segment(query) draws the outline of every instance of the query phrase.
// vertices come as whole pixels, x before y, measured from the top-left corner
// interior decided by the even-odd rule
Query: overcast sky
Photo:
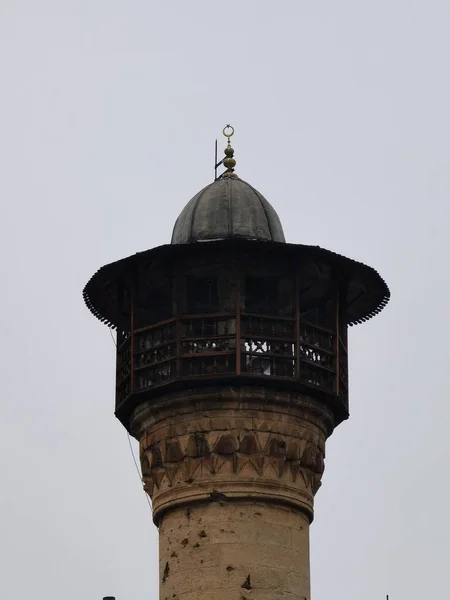
[[[291,0],[191,1],[111,0],[2,0],[0,4],[0,266],[2,287],[0,317],[1,412],[0,451],[0,598],[7,600],[99,600],[110,593],[120,600],[157,599],[157,535],[131,456],[125,431],[114,416],[114,347],[109,331],[86,310],[80,294],[85,283],[101,265],[169,241],[173,223],[186,202],[213,178],[213,144],[225,123],[233,123],[238,174],[260,190],[278,211],[288,242],[320,245],[376,267],[392,289],[392,301],[379,317],[350,331],[351,418],[337,429],[328,443],[325,477],[316,499],[316,518],[311,528],[313,600],[394,600],[445,600],[449,599],[450,527],[449,440],[450,394],[449,257],[450,147],[450,0]]]

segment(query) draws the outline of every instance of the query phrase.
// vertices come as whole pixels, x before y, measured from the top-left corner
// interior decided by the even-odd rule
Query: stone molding
[[[292,506],[306,512],[311,520],[313,516],[313,498],[320,486],[324,467],[325,441],[332,429],[331,413],[319,404],[307,397],[286,398],[286,394],[264,391],[264,398],[253,388],[237,390],[210,390],[195,394],[180,406],[181,398],[176,396],[141,405],[133,416],[133,426],[140,443],[140,455],[144,487],[152,500],[156,524],[166,511],[177,506],[208,501],[229,501],[234,498],[275,502]]]

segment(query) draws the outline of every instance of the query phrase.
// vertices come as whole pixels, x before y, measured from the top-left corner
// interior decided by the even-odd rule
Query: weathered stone
[[[313,516],[313,501],[323,472],[325,441],[334,426],[331,414],[325,407],[308,397],[255,388],[215,388],[195,392],[188,403],[176,394],[139,406],[132,419],[132,429],[139,440],[144,485],[152,500],[155,521],[159,526],[161,599],[206,600],[216,599],[309,600],[309,524]]]
[[[201,599],[216,598],[216,591],[221,589],[228,590],[230,598],[241,598],[235,592],[241,588],[253,591],[251,597],[270,600],[289,594],[292,600],[298,600],[309,597],[309,557],[308,518],[301,512],[288,509],[282,506],[260,504],[256,506],[243,500],[224,504],[213,503],[203,506],[193,507],[189,515],[181,508],[170,511],[163,517],[160,527],[160,561],[162,598],[166,594],[188,594],[195,590]],[[293,538],[292,531],[302,531],[302,535]],[[191,543],[192,539],[201,541],[196,545]],[[282,525],[288,516],[288,525]]]

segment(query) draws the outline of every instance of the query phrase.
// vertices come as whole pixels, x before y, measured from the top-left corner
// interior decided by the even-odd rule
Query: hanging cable
[[[128,442],[129,446],[133,460],[139,479],[142,485],[142,475],[140,471],[136,457],[132,446],[131,437],[128,431],[127,430],[127,434]],[[143,489],[145,496],[146,500],[151,512],[153,513],[150,501],[147,493]],[[109,330],[113,342],[116,348],[117,348],[117,343],[113,335],[112,330],[110,327]]]
[[[127,433],[128,441],[134,464],[141,483],[142,485],[142,476],[140,471],[138,465],[132,445],[131,441],[131,437],[127,430]],[[144,490],[145,497],[146,499],[151,512],[152,512],[152,509],[150,501],[148,495]]]
[[[117,343],[115,339],[111,328],[108,328],[113,342],[116,348],[117,348]]]

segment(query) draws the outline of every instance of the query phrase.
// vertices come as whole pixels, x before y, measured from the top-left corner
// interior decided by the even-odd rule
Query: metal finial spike
[[[222,161],[227,170],[222,174],[226,176],[231,176],[234,172],[234,168],[236,164],[236,160],[234,158],[234,150],[231,146],[230,138],[234,135],[234,127],[227,123],[223,130],[223,135],[227,138],[228,142],[224,152],[225,152],[225,157]]]

